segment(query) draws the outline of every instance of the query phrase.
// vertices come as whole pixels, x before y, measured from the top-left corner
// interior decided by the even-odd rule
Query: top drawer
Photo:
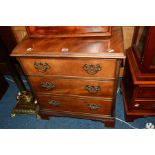
[[[91,77],[96,77],[108,78],[112,79],[115,77],[115,73],[116,61],[115,59],[65,59],[57,58],[59,59],[51,58],[42,59],[34,58],[20,58],[20,62],[27,75],[47,75],[66,76],[72,76]]]

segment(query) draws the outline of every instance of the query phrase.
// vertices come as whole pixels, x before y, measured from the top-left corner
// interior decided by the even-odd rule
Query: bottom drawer
[[[44,95],[38,95],[37,98],[39,104],[41,109],[46,109],[54,111],[63,111],[74,112],[87,113],[96,114],[107,115],[111,115],[112,107],[112,101],[108,101],[98,98],[88,98],[70,97],[62,96]]]
[[[155,100],[153,101],[154,100],[149,100],[147,101],[136,101],[133,106],[133,109],[136,110],[155,110]]]

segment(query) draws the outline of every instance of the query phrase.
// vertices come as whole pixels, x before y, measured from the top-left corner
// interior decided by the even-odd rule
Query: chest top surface
[[[90,37],[64,37],[44,38],[29,38],[24,40],[19,44],[16,47],[12,52],[11,56],[22,57],[33,57],[31,56],[40,57],[86,57],[107,58],[123,58],[125,57],[124,53],[123,44],[123,40],[122,31],[121,27],[112,27],[111,34],[111,36],[100,36]]]

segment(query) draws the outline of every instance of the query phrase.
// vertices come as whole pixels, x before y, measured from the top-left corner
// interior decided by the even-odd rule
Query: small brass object
[[[39,71],[43,73],[46,72],[47,69],[50,69],[50,65],[47,63],[38,62],[34,62],[34,67]]]
[[[83,67],[83,68],[88,74],[93,75],[97,73],[97,72],[102,70],[102,67],[98,64],[95,65],[91,64],[85,64]]]
[[[89,109],[94,110],[100,109],[102,107],[100,105],[94,104],[89,104],[87,105]]]
[[[37,99],[36,101],[35,99],[34,104],[38,104]]]
[[[41,118],[41,117],[38,113],[36,116],[39,121]]]
[[[94,94],[95,94],[102,89],[101,88],[100,86],[94,86],[86,85],[85,87],[85,91],[86,89],[89,93]]]
[[[28,91],[20,91],[22,92],[18,93],[16,99],[17,97],[17,101],[16,105],[11,114],[11,117],[15,117],[17,113],[18,114],[33,114],[37,116],[38,115],[39,107],[36,100],[34,98],[31,92],[27,90]]]
[[[42,82],[41,85],[41,87],[45,89],[45,90],[49,90],[55,88],[55,85],[53,83],[47,82]]]
[[[53,106],[59,106],[60,104],[60,102],[55,100],[52,100],[48,101],[49,104]]]
[[[11,115],[12,119],[13,118],[17,115],[13,113]]]

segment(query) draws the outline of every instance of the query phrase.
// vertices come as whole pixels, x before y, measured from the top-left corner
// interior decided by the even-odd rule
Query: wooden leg
[[[40,119],[49,120],[49,116],[45,114],[39,114],[40,118]]]
[[[134,115],[127,115],[126,113],[125,120],[125,121],[129,122],[133,122],[135,119],[142,118],[144,116],[139,116],[141,117]]]
[[[105,126],[105,127],[109,127],[114,128],[115,126],[115,120],[104,120],[103,122]]]

